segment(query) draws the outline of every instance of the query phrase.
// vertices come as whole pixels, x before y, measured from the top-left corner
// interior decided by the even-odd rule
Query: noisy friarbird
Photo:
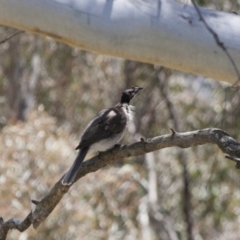
[[[71,185],[74,181],[82,163],[88,152],[101,152],[111,148],[119,142],[122,138],[126,128],[128,122],[132,120],[134,115],[133,112],[133,106],[129,105],[131,100],[142,88],[140,87],[133,87],[130,89],[128,89],[123,92],[119,103],[111,108],[105,109],[99,112],[91,122],[87,126],[83,133],[79,144],[76,148],[79,152],[72,166],[68,172],[64,175],[62,182],[63,185]]]

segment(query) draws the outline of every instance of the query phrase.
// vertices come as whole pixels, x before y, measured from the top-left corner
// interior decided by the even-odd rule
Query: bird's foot
[[[119,144],[116,144],[113,146],[113,150],[115,148],[119,148],[124,145]]]
[[[110,149],[112,152],[113,150],[121,148],[121,146],[124,146],[120,144],[116,144],[111,148]]]

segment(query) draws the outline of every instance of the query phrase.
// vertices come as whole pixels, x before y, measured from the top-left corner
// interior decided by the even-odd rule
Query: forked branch
[[[215,144],[222,150],[222,152],[227,154],[226,158],[236,162],[236,168],[240,169],[240,143],[233,138],[221,129],[210,128],[206,129],[182,133],[179,133],[173,130],[171,134],[156,137],[146,140],[142,139],[138,142],[128,145],[117,147],[111,150],[111,149],[98,155],[83,163],[81,168],[77,176],[76,181],[83,177],[87,174],[98,170],[105,166],[114,162],[115,160],[132,156],[136,156],[165,148],[172,147],[188,148],[191,147],[210,143]],[[26,218],[22,221],[13,218],[5,222],[1,217],[0,219],[0,240],[6,239],[7,234],[10,229],[16,229],[22,232],[32,225],[36,229],[50,214],[59,202],[66,192],[67,193],[71,186],[63,186],[60,179],[44,198],[39,201],[33,200],[32,202],[36,205],[35,209],[30,212]]]

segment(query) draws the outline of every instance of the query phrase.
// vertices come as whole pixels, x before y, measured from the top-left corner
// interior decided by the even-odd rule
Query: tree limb
[[[236,166],[238,169],[240,165],[239,161],[240,157],[240,143],[234,139],[221,129],[209,128],[200,130],[182,133],[175,132],[174,130],[172,134],[164,135],[152,138],[146,140],[142,139],[138,142],[131,144],[111,149],[98,155],[83,163],[77,176],[76,181],[83,177],[87,174],[98,170],[120,158],[140,155],[165,148],[172,147],[188,148],[191,147],[210,143],[215,144],[225,153],[229,155],[226,157],[237,163]],[[36,205],[35,209],[30,212],[26,218],[22,221],[13,218],[5,222],[1,217],[0,220],[0,240],[6,239],[7,234],[10,229],[16,229],[20,231],[24,231],[32,225],[36,229],[50,214],[54,209],[64,195],[69,190],[71,186],[62,186],[61,181],[62,177],[49,192],[48,194],[39,201],[33,200]]]
[[[236,80],[239,81],[240,81],[240,73],[236,64],[230,53],[229,53],[227,48],[223,42],[220,39],[218,35],[208,24],[202,14],[195,0],[191,0],[195,8],[197,13],[198,13],[200,19],[203,23],[208,31],[212,34],[213,37],[216,42],[217,45],[224,51],[232,65],[236,73],[238,79]],[[236,85],[236,83],[233,84]]]
[[[2,44],[6,42],[12,38],[24,32],[25,31],[19,30],[21,31],[16,31],[16,32],[7,37],[2,40],[0,40],[0,44]]]
[[[217,35],[228,51],[223,53],[200,19],[193,6],[179,3],[174,0],[129,1],[125,0],[106,1],[92,0],[31,0],[0,0],[0,24],[51,37],[56,40],[82,49],[104,54],[138,61],[151,63],[182,71],[204,76],[228,82],[233,84],[237,81],[236,72],[237,67],[240,70],[240,17],[236,15],[200,8],[206,22],[211,29],[217,29]],[[228,52],[233,61],[232,64],[226,56]],[[236,69],[233,66],[234,61]]]

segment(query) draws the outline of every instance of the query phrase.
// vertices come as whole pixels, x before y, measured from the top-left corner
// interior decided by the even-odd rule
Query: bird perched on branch
[[[68,172],[64,175],[62,182],[63,185],[71,185],[75,179],[81,164],[86,156],[88,152],[97,152],[104,151],[111,148],[119,142],[122,138],[127,125],[129,121],[133,120],[133,106],[129,105],[131,99],[143,88],[139,87],[133,87],[130,89],[128,89],[123,92],[119,103],[111,108],[105,109],[98,113],[96,117],[90,122],[83,133],[79,144],[76,148],[79,152],[72,166]]]

